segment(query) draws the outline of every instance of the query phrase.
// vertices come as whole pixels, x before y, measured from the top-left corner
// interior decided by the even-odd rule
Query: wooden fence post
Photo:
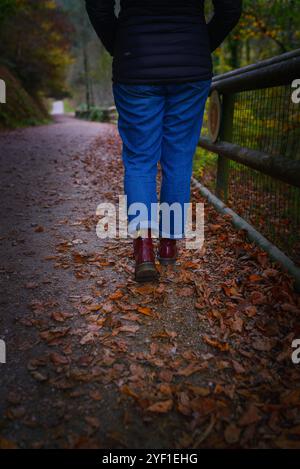
[[[231,142],[232,138],[233,125],[234,109],[234,94],[224,94],[222,101],[222,117],[220,133],[220,141]],[[221,155],[218,155],[217,173],[216,186],[216,194],[219,198],[225,202],[227,202],[228,196],[228,189],[229,167],[229,160],[225,157]]]

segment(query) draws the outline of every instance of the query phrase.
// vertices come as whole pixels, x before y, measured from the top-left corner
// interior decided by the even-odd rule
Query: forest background
[[[15,108],[24,102],[24,107],[29,106],[26,117],[34,121],[34,113],[41,112],[46,119],[44,109],[46,100],[64,99],[67,111],[102,106],[109,106],[113,104],[111,89],[111,57],[105,50],[91,27],[86,13],[84,0],[49,0],[41,2],[34,0],[0,0],[0,77],[10,84],[11,104]],[[244,0],[243,15],[238,25],[224,43],[213,55],[214,73],[219,74],[300,47],[300,10],[298,0]],[[2,107],[0,113],[0,125],[6,125],[17,126],[19,121],[13,121],[9,107]],[[211,1],[206,1],[207,20],[212,13],[213,9]],[[28,103],[31,99],[32,110]]]

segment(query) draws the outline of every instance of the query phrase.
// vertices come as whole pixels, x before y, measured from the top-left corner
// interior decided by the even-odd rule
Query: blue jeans
[[[134,229],[142,229],[151,228],[156,235],[172,238],[183,238],[187,212],[186,207],[190,200],[190,186],[192,171],[193,158],[200,135],[205,105],[209,92],[211,80],[193,82],[159,85],[143,84],[145,85],[113,83],[113,90],[116,107],[119,115],[118,128],[123,144],[122,157],[125,171],[124,184],[124,190],[127,197],[127,204],[129,228],[129,234]],[[171,209],[168,215],[169,219],[166,230],[162,225],[162,211],[157,218],[157,198],[156,179],[158,162],[160,162],[162,174],[162,181],[160,195],[160,205],[165,202]],[[182,216],[180,222],[172,213],[173,203],[181,210]],[[132,224],[136,218],[139,213],[139,223],[132,228]],[[140,204],[147,210],[141,211]]]

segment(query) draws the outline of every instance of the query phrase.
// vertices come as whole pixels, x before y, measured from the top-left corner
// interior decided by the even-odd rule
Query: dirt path
[[[177,267],[162,270],[160,282],[156,284],[137,285],[132,278],[131,240],[100,241],[96,235],[96,207],[101,201],[116,202],[122,191],[121,145],[114,126],[62,118],[52,125],[11,132],[0,136],[1,205],[0,260],[1,300],[0,339],[4,339],[7,347],[7,364],[1,364],[0,420],[0,447],[47,448],[139,448],[232,447],[300,447],[300,366],[291,363],[292,340],[300,337],[300,298],[292,291],[290,278],[277,269],[260,250],[246,242],[243,233],[236,232],[227,220],[206,206],[206,244],[201,251],[183,251]],[[195,192],[194,200],[202,201]]]

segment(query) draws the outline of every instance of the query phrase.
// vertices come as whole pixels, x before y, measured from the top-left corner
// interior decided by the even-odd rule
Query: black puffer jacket
[[[171,83],[209,79],[212,75],[212,67],[211,54],[223,41],[239,20],[242,7],[242,0],[213,0],[214,8],[214,15],[207,25],[204,15],[204,0],[121,0],[121,10],[118,19],[115,14],[115,0],[86,0],[87,11],[91,21],[99,37],[106,48],[114,58],[113,63],[113,81],[124,83]]]

